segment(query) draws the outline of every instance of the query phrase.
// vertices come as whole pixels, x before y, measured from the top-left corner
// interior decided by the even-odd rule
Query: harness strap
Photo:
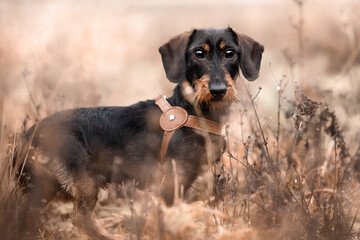
[[[161,163],[162,165],[165,161],[165,159],[168,147],[171,139],[175,131],[164,131],[161,147],[161,151],[160,156]]]
[[[164,131],[163,139],[162,139],[160,159],[162,164],[164,163],[168,147],[171,139],[175,131],[180,128],[184,126],[207,132],[214,134],[221,135],[221,125],[213,121],[202,118],[188,114],[185,109],[177,106],[173,107],[167,101],[165,96],[161,95],[154,99],[156,104],[159,106],[163,113],[160,118],[160,125]]]
[[[167,111],[167,110],[172,107],[171,106],[166,99],[166,96],[164,95],[159,95],[158,97],[154,98],[154,99],[156,103],[162,111],[163,112]]]

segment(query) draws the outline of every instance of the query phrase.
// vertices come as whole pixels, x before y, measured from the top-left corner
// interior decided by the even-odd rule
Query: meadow
[[[360,2],[353,0],[331,0],[221,1],[175,1],[155,0],[134,2],[130,0],[114,1],[17,1],[0,1],[0,239],[89,239],[71,224],[72,202],[60,196],[52,201],[42,212],[33,231],[24,231],[21,225],[21,218],[28,217],[12,166],[13,155],[22,135],[32,125],[47,116],[63,109],[110,105],[115,106],[128,105],[141,100],[150,99],[162,93],[170,96],[175,85],[166,79],[157,47],[175,35],[191,28],[214,27],[231,27],[254,38],[265,46],[259,80],[248,82],[241,76],[236,81],[240,99],[232,106],[230,118],[222,130],[228,144],[220,162],[209,161],[202,173],[187,192],[177,197],[174,206],[168,208],[160,197],[148,190],[141,191],[130,185],[112,185],[100,192],[95,214],[105,228],[128,239],[315,239],[360,239],[359,199],[360,181]]]

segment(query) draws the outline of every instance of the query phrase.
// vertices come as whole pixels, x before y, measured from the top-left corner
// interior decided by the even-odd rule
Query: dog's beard
[[[224,97],[218,100],[214,99],[211,94],[208,85],[210,79],[209,75],[203,75],[201,78],[194,81],[194,104],[196,107],[207,108],[213,112],[223,112],[227,110],[231,104],[237,100],[238,96],[235,86],[234,82],[228,73],[225,74],[225,79],[227,83],[227,91]]]

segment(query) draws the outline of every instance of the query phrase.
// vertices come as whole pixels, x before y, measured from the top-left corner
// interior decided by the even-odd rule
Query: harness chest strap
[[[200,130],[219,135],[221,135],[221,131],[222,127],[218,123],[202,118],[197,117],[192,115],[188,115],[185,109],[177,106],[173,107],[167,101],[165,96],[161,95],[154,99],[156,103],[162,111],[163,113],[160,118],[160,125],[164,132],[161,147],[161,164],[163,164],[165,160],[166,153],[172,136],[176,130],[184,126]]]

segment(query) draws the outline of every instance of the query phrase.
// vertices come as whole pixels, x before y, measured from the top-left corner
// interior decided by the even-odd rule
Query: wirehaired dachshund
[[[109,183],[122,183],[133,180],[139,188],[154,186],[160,189],[162,197],[169,206],[173,203],[174,196],[173,159],[176,165],[178,182],[185,192],[198,175],[202,162],[207,161],[209,156],[206,151],[207,137],[197,130],[187,127],[183,127],[177,130],[171,139],[164,164],[160,164],[160,150],[164,132],[158,123],[162,112],[152,99],[124,107],[105,107],[79,108],[58,112],[40,121],[27,131],[14,161],[29,205],[33,209],[41,209],[61,190],[73,198],[74,206],[72,219],[74,225],[83,230],[93,239],[116,239],[120,236],[111,234],[101,227],[93,217],[93,210],[97,201],[98,189]],[[250,81],[258,78],[261,60],[264,47],[253,39],[230,28],[223,29],[196,29],[177,35],[159,48],[166,76],[170,81],[177,84],[171,97],[167,99],[171,106],[178,106],[186,110],[187,114],[198,116],[219,123],[228,112],[230,105],[237,100],[237,92],[235,88],[235,82],[241,70],[244,77]],[[215,149],[215,158],[219,158],[224,148],[222,137],[208,133],[211,142]]]

